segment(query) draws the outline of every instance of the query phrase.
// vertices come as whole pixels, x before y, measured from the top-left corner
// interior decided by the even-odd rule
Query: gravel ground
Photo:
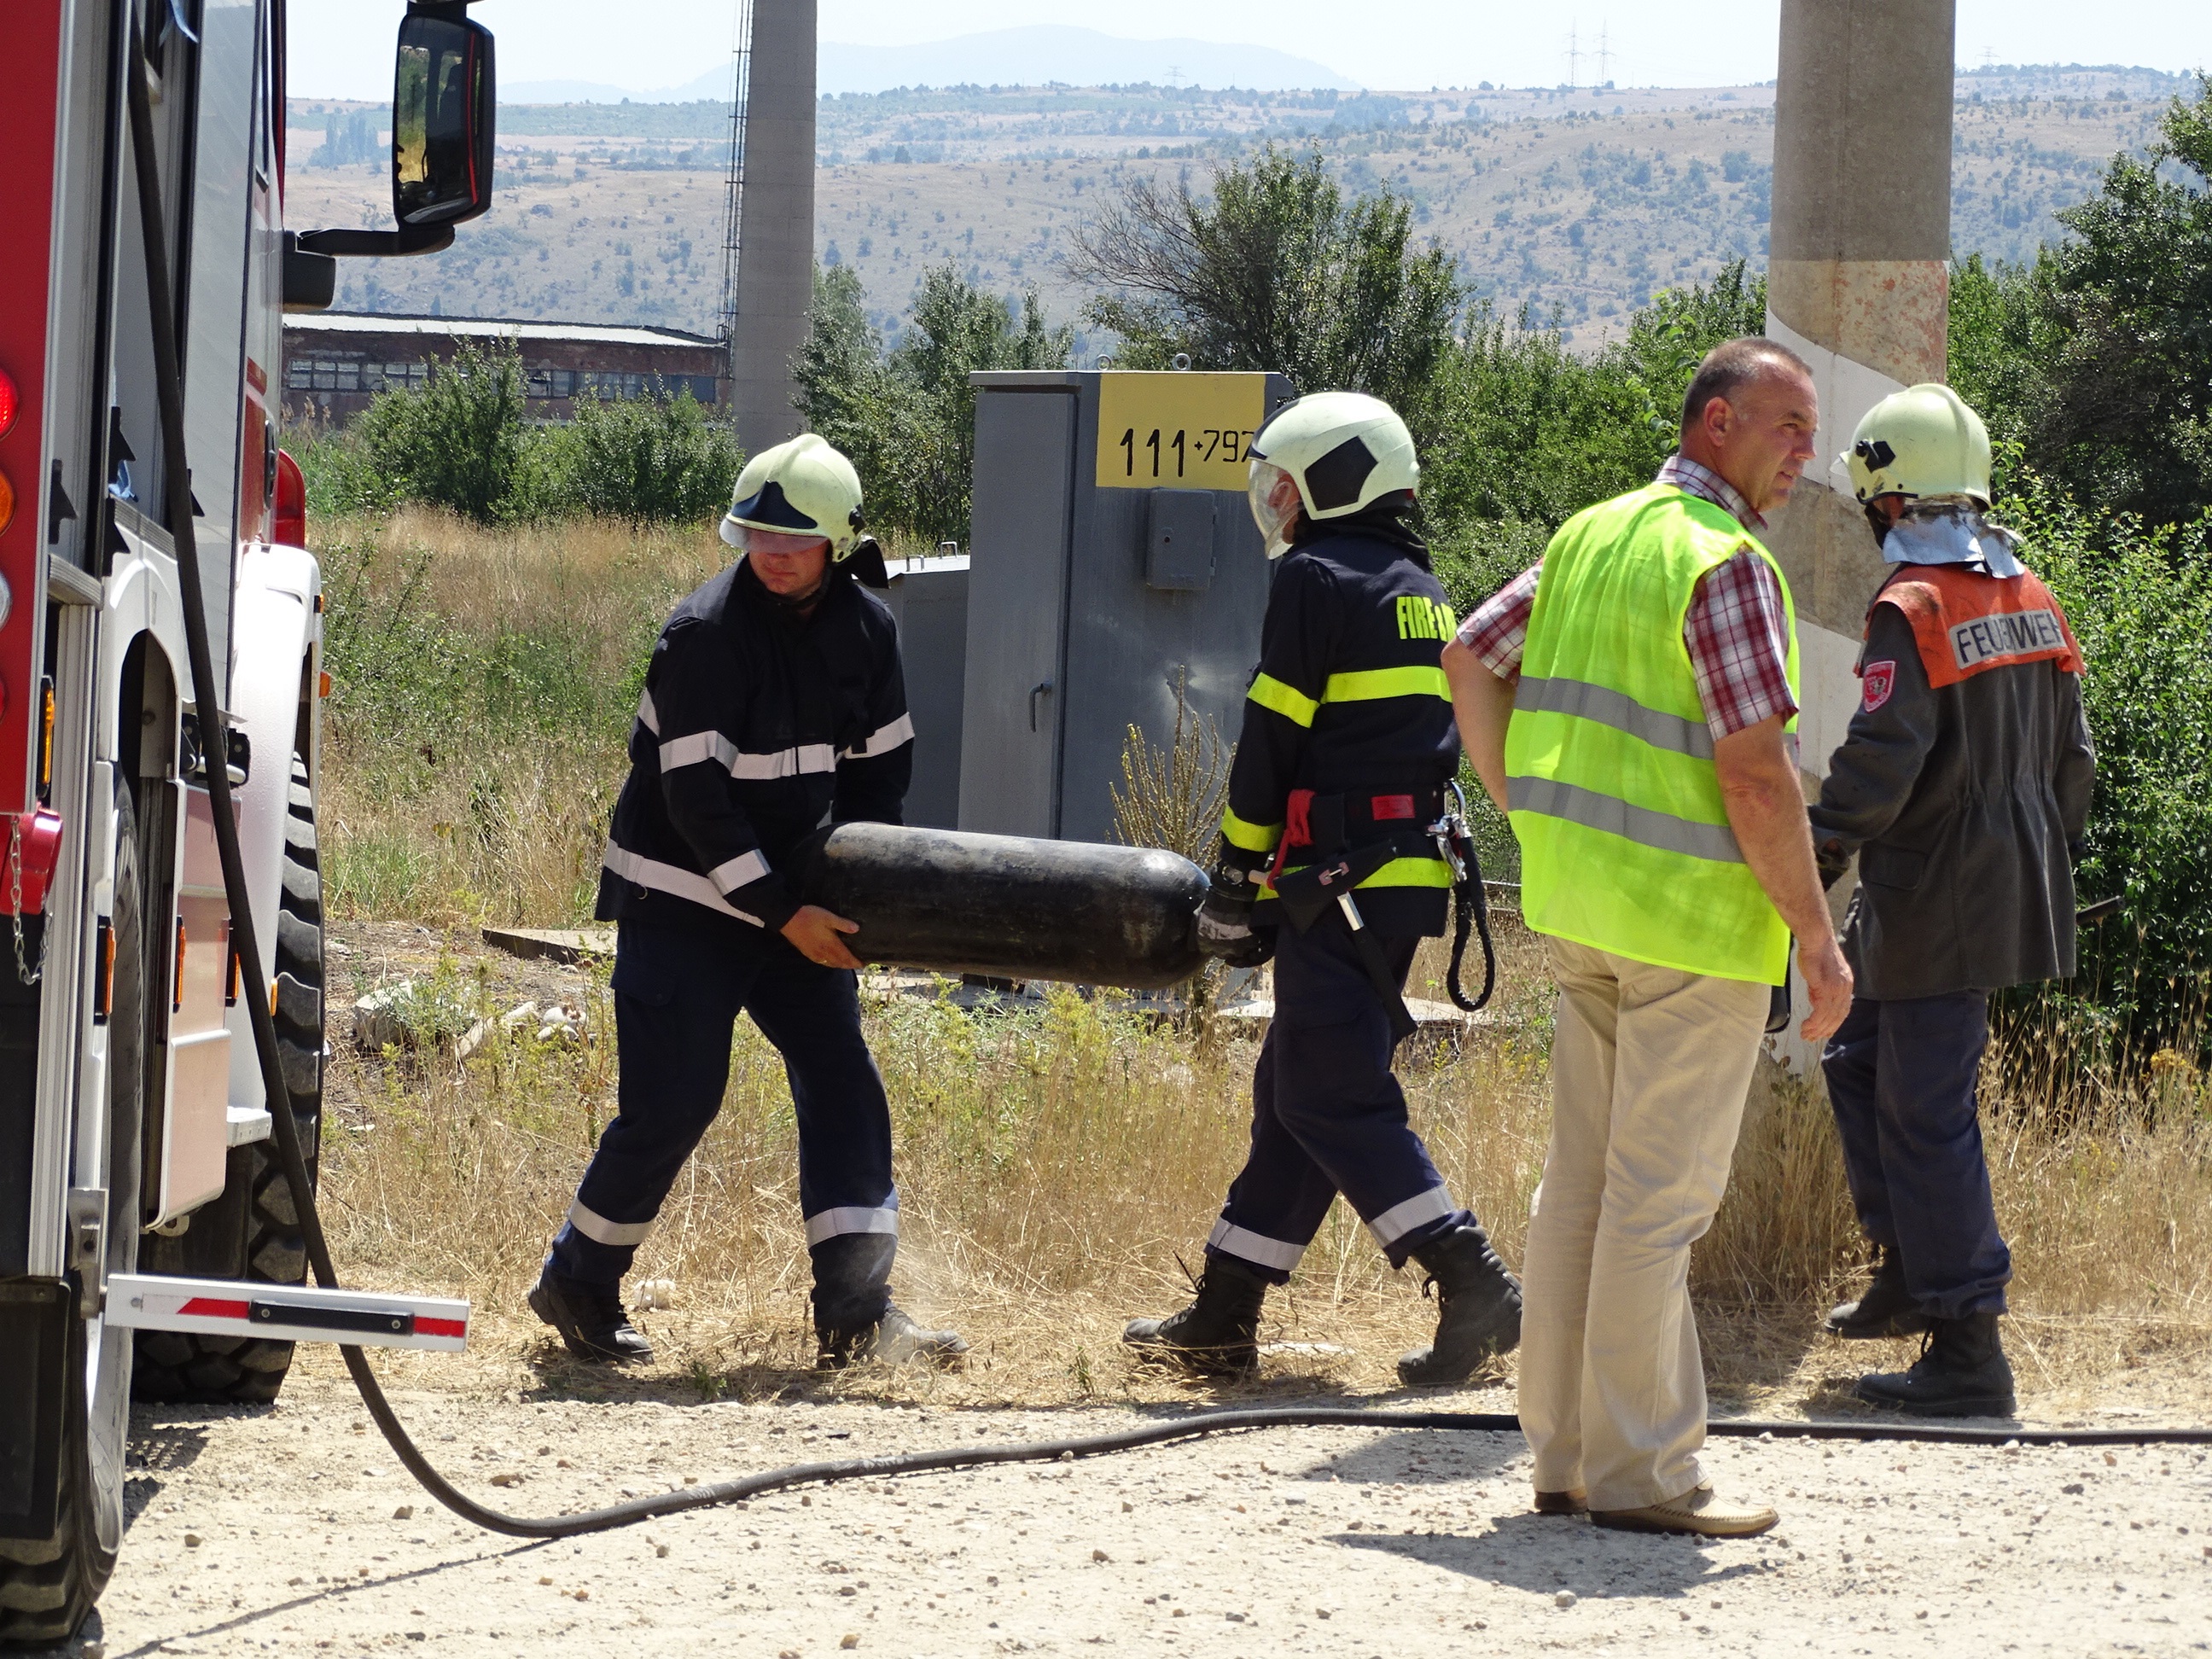
[[[1528,1511],[1528,1458],[1517,1435],[1297,1430],[1170,1447],[1094,1461],[862,1481],[674,1518],[580,1541],[527,1545],[462,1526],[412,1486],[338,1379],[297,1374],[273,1410],[144,1412],[134,1437],[133,1524],[94,1632],[104,1655],[367,1652],[823,1655],[849,1650],[907,1656],[1096,1650],[1205,1655],[1569,1652],[2180,1654],[2212,1649],[2212,1469],[2202,1448],[1965,1449],[1863,1443],[1716,1442],[1708,1464],[1723,1492],[1771,1498],[1784,1520],[1764,1540],[1719,1544],[1609,1533]],[[398,1404],[434,1457],[471,1492],[538,1515],[796,1461],[1106,1430],[1136,1419],[1127,1407],[1036,1410],[787,1400],[763,1404],[535,1400],[525,1390],[487,1399],[410,1391]],[[1447,1395],[1437,1406],[1510,1411],[1509,1395]]]

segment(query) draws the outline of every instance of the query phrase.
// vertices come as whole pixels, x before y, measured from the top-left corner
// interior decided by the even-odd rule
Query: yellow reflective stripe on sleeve
[[[1273,849],[1282,832],[1282,824],[1261,826],[1242,818],[1231,810],[1224,810],[1220,832],[1231,845],[1244,851],[1265,854]]]
[[[1265,673],[1255,676],[1248,693],[1249,699],[1304,726],[1310,726],[1319,703],[1291,686]],[[1441,669],[1437,673],[1441,684]]]
[[[1326,684],[1322,702],[1330,703],[1417,696],[1434,696],[1449,702],[1451,694],[1442,668],[1434,666],[1408,666],[1357,672],[1331,675]]]

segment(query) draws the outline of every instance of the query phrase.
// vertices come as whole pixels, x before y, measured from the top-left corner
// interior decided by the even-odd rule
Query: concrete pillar
[[[1813,367],[1821,400],[1818,456],[1767,538],[1790,579],[1798,612],[1802,676],[1801,761],[1810,788],[1817,786],[1860,698],[1854,672],[1865,611],[1886,568],[1845,481],[1829,470],[1869,406],[1905,385],[1947,379],[1948,274],[1954,59],[1954,0],[1782,0],[1766,334],[1798,351]],[[1814,1061],[1793,1031],[1780,1046],[1799,1071]],[[1798,1018],[1806,1006],[1802,983],[1795,988]]]
[[[796,435],[804,424],[792,403],[797,387],[791,364],[807,338],[814,257],[816,122],[817,0],[753,0],[732,367],[733,416],[738,441],[749,455]]]

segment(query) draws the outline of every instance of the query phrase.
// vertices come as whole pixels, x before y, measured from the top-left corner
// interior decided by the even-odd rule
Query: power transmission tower
[[[1601,26],[1600,42],[1596,52],[1599,66],[1595,84],[1601,87],[1611,83],[1609,66],[1612,55],[1609,47],[1609,21]]]
[[[1568,85],[1571,90],[1578,85],[1580,61],[1584,55],[1579,47],[1577,25],[1571,24],[1565,55],[1569,64],[1570,74]]]
[[[720,331],[729,360],[732,382],[736,377],[735,346],[741,216],[744,185],[744,138],[752,37],[752,0],[738,0],[734,18],[723,245],[722,289],[720,309]]]

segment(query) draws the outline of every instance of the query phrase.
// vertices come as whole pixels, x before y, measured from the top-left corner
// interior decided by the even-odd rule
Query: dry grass
[[[1126,1364],[1115,1340],[1125,1316],[1173,1305],[1244,1148],[1251,1042],[1192,1036],[1068,994],[1039,1009],[985,1015],[904,996],[870,1003],[866,1024],[893,1102],[905,1222],[899,1289],[916,1311],[957,1319],[979,1347],[964,1380],[857,1376],[830,1386],[893,1398],[951,1390],[963,1400],[1059,1403],[1094,1397],[1176,1398],[1183,1389]],[[579,1054],[524,1038],[495,1045],[467,1065],[342,1060],[343,1110],[326,1147],[328,1212],[340,1256],[374,1281],[459,1290],[483,1308],[501,1387],[522,1372],[554,1389],[599,1387],[544,1340],[520,1303],[615,1098],[615,1054],[605,1040]],[[2011,1330],[2024,1389],[2057,1401],[2147,1364],[2166,1372],[2211,1352],[2212,1146],[2199,1096],[2197,1111],[2120,1130],[2061,1132],[2000,1107],[1990,1114],[1998,1202],[2020,1274]],[[664,1359],[623,1387],[708,1397],[812,1388],[790,1099],[775,1050],[741,1021],[726,1108],[671,1198],[636,1273],[677,1279],[684,1300],[676,1313],[644,1316]],[[1816,1336],[1814,1315],[1854,1278],[1857,1249],[1824,1103],[1814,1091],[1780,1081],[1753,1100],[1729,1196],[1694,1267],[1716,1394],[1740,1403],[1842,1405],[1845,1379],[1870,1355]],[[1499,1018],[1461,1050],[1431,1051],[1401,1067],[1416,1120],[1446,1176],[1517,1261],[1547,1129],[1548,993],[1534,940],[1507,923]],[[1271,1299],[1270,1340],[1328,1346],[1271,1358],[1263,1389],[1388,1389],[1395,1354],[1424,1337],[1432,1311],[1338,1206],[1286,1295]],[[458,954],[446,970],[463,995],[477,994]],[[611,1012],[598,989],[591,1019],[604,1034]]]
[[[472,941],[479,922],[572,923],[586,914],[646,652],[669,606],[722,562],[713,535],[597,525],[488,532],[435,514],[328,531],[334,670],[324,780],[331,908],[346,927],[382,916],[458,929],[451,945],[419,939],[417,969],[443,950],[459,992],[489,1005],[508,994]],[[948,1386],[1030,1401],[1176,1390],[1124,1364],[1116,1339],[1122,1317],[1174,1305],[1247,1140],[1251,1046],[1213,1023],[1185,1033],[1065,995],[1040,1010],[981,1016],[907,998],[871,1007],[867,1024],[894,1102],[905,1224],[901,1291],[919,1311],[957,1316],[979,1343],[976,1366],[961,1384],[865,1377],[838,1385],[891,1391]],[[2011,1333],[2025,1389],[2051,1400],[2200,1360],[2212,1347],[2212,1089],[2176,1052],[2136,1076],[2094,1073],[2065,1040],[2015,1033],[1984,1071],[1990,1165],[2017,1274]],[[499,1042],[465,1066],[339,1060],[326,1155],[328,1210],[341,1257],[379,1282],[461,1291],[488,1311],[494,1366],[544,1365],[563,1388],[578,1376],[541,1341],[520,1299],[616,1099],[611,1017],[599,992],[586,1052]],[[778,1056],[741,1022],[726,1108],[669,1202],[639,1273],[679,1281],[684,1306],[648,1318],[667,1358],[641,1386],[738,1391],[793,1386],[809,1352],[791,1106]],[[1868,1354],[1818,1336],[1815,1315],[1856,1279],[1861,1252],[1826,1104],[1817,1090],[1767,1077],[1747,1111],[1730,1193],[1693,1266],[1715,1383],[1738,1395],[1832,1405]],[[1401,1061],[1415,1119],[1446,1177],[1516,1261],[1547,1131],[1548,984],[1535,941],[1506,921],[1495,1018],[1463,1049]],[[1272,1359],[1271,1384],[1388,1388],[1395,1354],[1424,1337],[1432,1312],[1339,1206],[1273,1314],[1272,1339],[1336,1348]],[[1144,775],[1155,809],[1185,781],[1218,775],[1197,732]],[[1419,994],[1440,997],[1441,942],[1417,966]]]
[[[321,532],[332,620],[330,659],[337,684],[325,731],[324,833],[332,869],[331,908],[339,915],[403,915],[445,924],[566,919],[588,905],[638,690],[653,637],[675,602],[720,568],[727,552],[710,529],[677,530],[588,520],[551,526],[486,528],[441,512],[413,508],[383,522],[339,521]]]

